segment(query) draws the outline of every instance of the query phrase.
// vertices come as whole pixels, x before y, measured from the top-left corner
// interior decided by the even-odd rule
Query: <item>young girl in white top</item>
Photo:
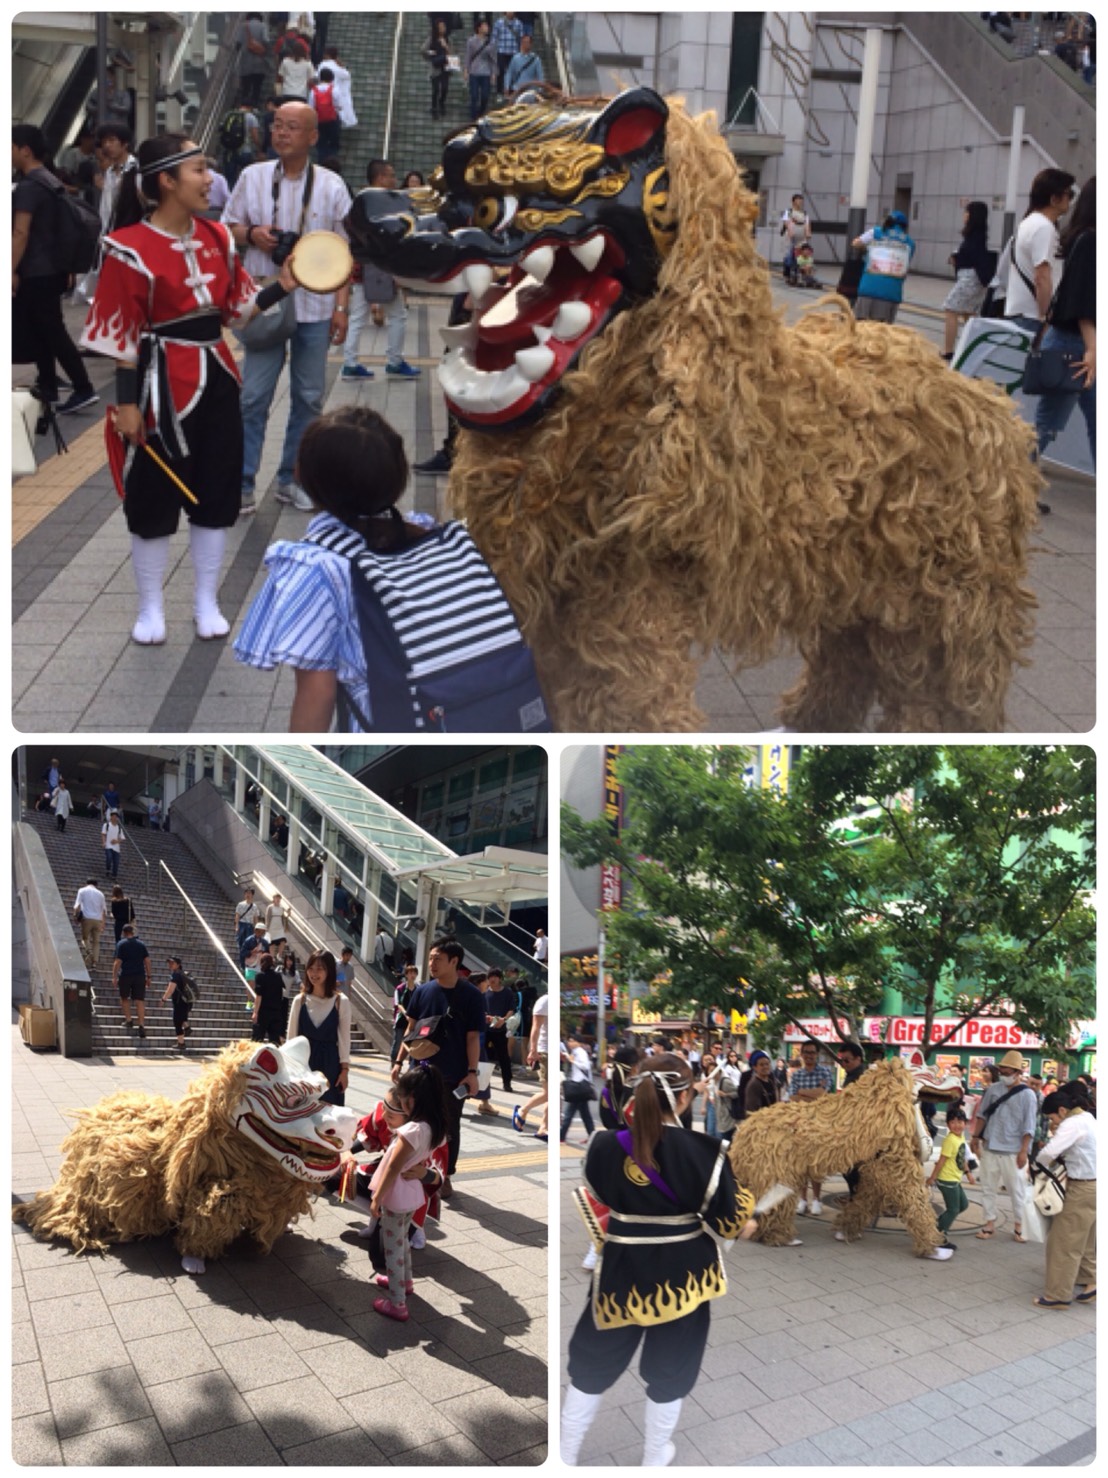
[[[446,1141],[449,1110],[444,1082],[438,1070],[426,1062],[399,1076],[393,1091],[407,1118],[396,1130],[394,1138],[371,1180],[371,1216],[380,1218],[387,1273],[378,1276],[377,1283],[388,1291],[373,1301],[375,1311],[404,1323],[409,1317],[406,1299],[413,1289],[409,1225],[415,1212],[424,1204],[424,1192],[419,1179],[405,1179],[402,1173],[426,1162],[433,1150]]]

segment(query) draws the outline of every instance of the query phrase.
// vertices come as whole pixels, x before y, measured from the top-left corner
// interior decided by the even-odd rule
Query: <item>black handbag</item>
[[[570,1079],[565,1081],[563,1085],[563,1094],[567,1103],[580,1103],[594,1101],[597,1097],[595,1089],[591,1081],[584,1079],[574,1080]]]
[[[1038,395],[1053,393],[1080,393],[1089,387],[1083,375],[1077,373],[1076,366],[1084,361],[1085,350],[1041,346],[1041,341],[1045,324],[1040,330],[1029,351],[1025,365],[1022,386],[1025,394]]]

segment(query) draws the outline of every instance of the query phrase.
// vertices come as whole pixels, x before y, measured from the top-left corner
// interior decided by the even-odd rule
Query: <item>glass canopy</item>
[[[295,788],[307,794],[314,804],[340,831],[345,831],[358,843],[364,843],[390,875],[453,858],[455,854],[319,752],[305,745],[265,745],[262,751],[266,760]]]

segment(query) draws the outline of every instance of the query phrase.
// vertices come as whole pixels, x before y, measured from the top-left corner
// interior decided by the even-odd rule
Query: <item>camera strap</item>
[[[306,169],[306,175],[299,222],[295,232],[299,236],[304,234],[314,185],[314,164],[309,160]],[[274,231],[279,230],[278,217],[281,184],[284,178],[282,161],[277,161],[272,180],[272,217],[271,226]]]

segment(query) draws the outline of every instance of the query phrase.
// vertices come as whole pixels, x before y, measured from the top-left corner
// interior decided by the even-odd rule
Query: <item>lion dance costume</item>
[[[268,1253],[291,1219],[308,1212],[313,1191],[338,1170],[341,1154],[351,1143],[358,1115],[322,1102],[328,1080],[308,1068],[308,1041],[297,1037],[280,1048],[241,1042],[226,1047],[178,1102],[133,1091],[117,1093],[80,1114],[79,1123],[63,1143],[64,1160],[56,1185],[12,1211],[41,1240],[66,1240],[79,1252],[172,1232],[186,1272],[203,1273],[206,1258],[219,1256],[242,1234]]]
[[[884,730],[1000,730],[1011,669],[1030,643],[1033,596],[1022,586],[1040,476],[1031,463],[1033,436],[997,388],[956,376],[914,331],[856,320],[836,298],[787,329],[772,302],[768,269],[755,253],[752,230],[758,208],[710,114],[698,118],[642,87],[611,100],[556,100],[533,93],[453,134],[427,190],[361,192],[346,223],[355,255],[416,286],[470,296],[471,323],[448,329],[440,380],[460,431],[449,492],[518,615],[560,730],[700,730],[705,723],[693,696],[700,663],[713,646],[737,666],[757,664],[792,642],[805,660],[802,679],[783,701],[782,720],[797,730],[860,729],[876,703]]]
[[[854,1241],[887,1208],[908,1228],[916,1255],[931,1256],[944,1242],[925,1185],[923,1168],[933,1149],[917,1104],[921,1095],[939,1101],[955,1096],[961,1088],[957,1078],[938,1079],[923,1063],[921,1054],[911,1069],[895,1058],[877,1064],[846,1088],[810,1104],[798,1101],[774,1105],[748,1117],[738,1128],[731,1143],[730,1160],[735,1175],[757,1195],[779,1182],[799,1190],[809,1180],[819,1180],[857,1167],[860,1173],[858,1189],[840,1212],[836,1224],[845,1241]],[[763,1220],[758,1239],[769,1246],[787,1246],[795,1240],[796,1194],[777,1205]]]

